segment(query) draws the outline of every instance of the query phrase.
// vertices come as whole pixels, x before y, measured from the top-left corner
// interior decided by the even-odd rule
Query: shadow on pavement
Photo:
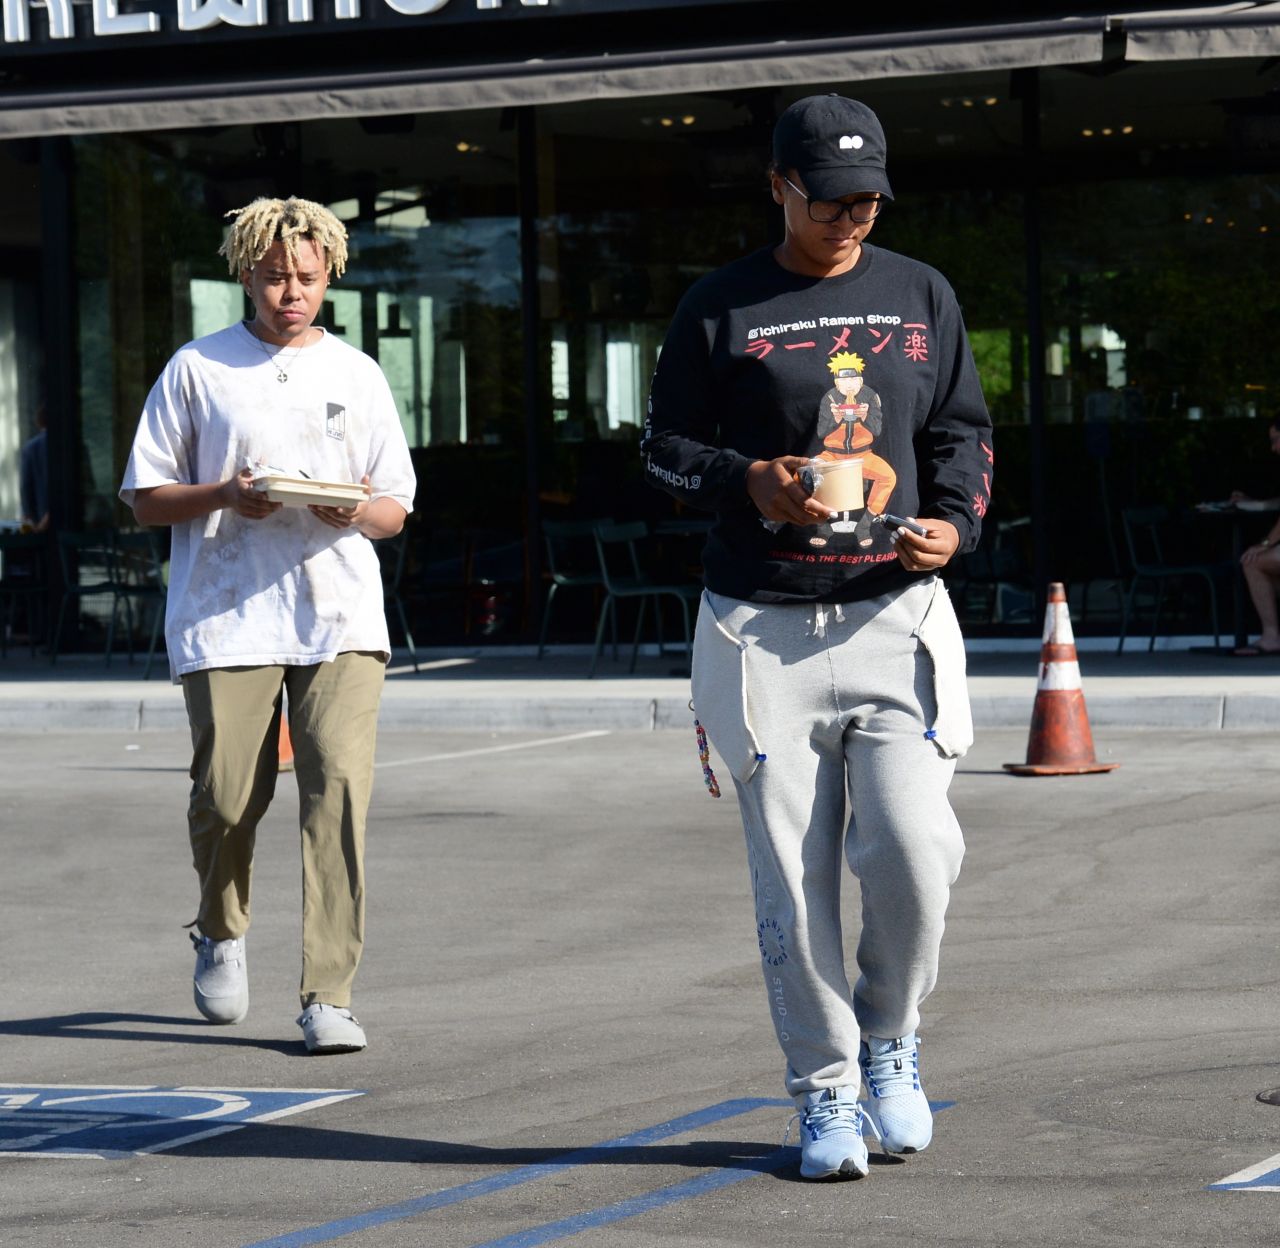
[[[274,1051],[289,1056],[308,1057],[301,1040],[284,1040],[247,1037],[210,1024],[201,1019],[112,1012],[80,1012],[72,1014],[39,1018],[0,1020],[0,1035],[135,1041],[254,1048]],[[181,1028],[181,1031],[129,1029],[126,1024],[140,1024],[149,1027]]]
[[[470,1167],[480,1170],[500,1166],[553,1166],[616,1165],[676,1166],[694,1169],[737,1169],[771,1173],[799,1166],[799,1149],[758,1141],[694,1141],[683,1144],[657,1144],[622,1147],[523,1147],[474,1145],[422,1138],[418,1139],[299,1126],[291,1124],[249,1124],[231,1132],[168,1151],[173,1157],[371,1162]]]

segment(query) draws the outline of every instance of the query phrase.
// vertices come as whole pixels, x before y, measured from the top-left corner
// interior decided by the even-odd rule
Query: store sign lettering
[[[178,31],[201,31],[221,24],[251,28],[268,26],[267,0],[175,0]],[[72,0],[0,0],[5,43],[31,42],[31,10],[36,9],[44,12],[50,40],[65,40],[77,37]],[[91,0],[92,30],[78,33],[95,36],[141,35],[160,31],[161,17],[155,12],[120,12],[120,0]],[[429,15],[446,7],[452,0],[379,0],[395,12],[409,16]],[[287,0],[287,18],[290,23],[309,23],[315,20],[314,0]],[[330,0],[335,20],[360,19],[362,0]],[[501,9],[504,0],[474,0],[475,9],[482,11]],[[551,0],[512,0],[522,7],[546,7]]]

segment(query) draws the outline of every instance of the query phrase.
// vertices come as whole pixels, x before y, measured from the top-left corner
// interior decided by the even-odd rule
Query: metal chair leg
[[[602,606],[598,622],[592,659],[587,676],[588,680],[594,676],[600,655],[603,639],[603,632],[606,619],[613,609],[614,600],[612,595],[607,595]],[[616,656],[616,616],[614,620],[615,628],[614,635]]]
[[[540,660],[543,655],[550,622],[552,605],[555,599],[556,592],[559,586],[553,581],[549,588],[544,605],[542,622],[536,655],[536,659]]]
[[[1122,618],[1116,654],[1122,654],[1139,582],[1140,578],[1136,574],[1130,584],[1122,606]]]
[[[64,623],[67,604],[69,595],[64,594],[60,601],[57,621],[50,649],[50,665],[54,665],[59,652]]]
[[[639,646],[648,600],[648,595],[639,597],[639,607],[637,615],[636,629],[634,634],[631,660],[628,674],[634,674],[636,666]]]
[[[1158,634],[1158,624],[1166,592],[1166,579],[1158,578],[1156,583],[1158,588],[1156,601],[1153,615],[1152,628],[1148,649],[1149,653],[1153,653],[1156,638]]]
[[[415,673],[420,670],[416,652],[416,647],[408,623],[407,615],[402,599],[397,595],[395,600],[399,619],[407,648],[410,654]]]
[[[1220,633],[1216,586],[1211,575],[1206,573],[1205,577],[1209,590],[1211,617],[1214,634],[1214,650],[1220,649]]]
[[[164,602],[162,598],[154,605],[154,615],[143,680],[149,680],[153,664],[158,637],[164,618]]]

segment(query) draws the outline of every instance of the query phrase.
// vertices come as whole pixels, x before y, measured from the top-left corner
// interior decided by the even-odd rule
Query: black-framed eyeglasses
[[[861,224],[869,223],[879,214],[884,202],[882,198],[861,199],[850,202],[823,200],[815,200],[793,183],[785,175],[781,175],[788,186],[806,202],[809,218],[816,223],[828,224],[836,222],[843,214],[847,213],[851,222]]]

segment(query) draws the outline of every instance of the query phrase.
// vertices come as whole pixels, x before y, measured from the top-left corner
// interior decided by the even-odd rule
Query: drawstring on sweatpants
[[[819,603],[815,605],[813,624],[813,636],[821,638],[826,636],[827,616],[828,606]],[[845,619],[841,603],[831,604],[830,609],[834,611],[834,618],[837,623],[843,623]]]

